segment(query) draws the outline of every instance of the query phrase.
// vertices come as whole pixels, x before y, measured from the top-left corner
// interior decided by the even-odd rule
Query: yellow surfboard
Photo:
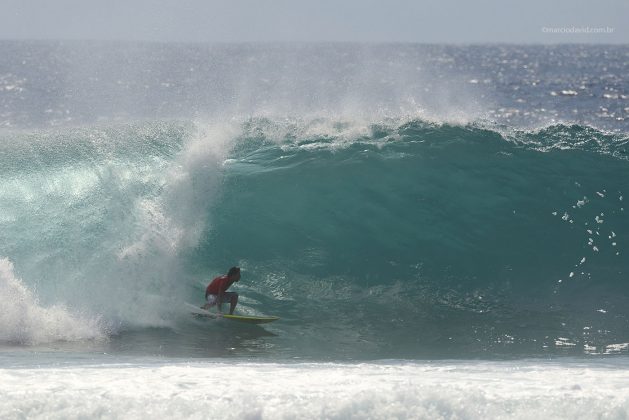
[[[190,307],[192,314],[197,317],[206,318],[216,319],[220,317],[229,320],[252,324],[257,324],[270,323],[281,318],[274,316],[256,316],[236,315],[232,315],[224,314],[219,316],[217,313],[210,312],[202,308],[186,303],[187,306]]]

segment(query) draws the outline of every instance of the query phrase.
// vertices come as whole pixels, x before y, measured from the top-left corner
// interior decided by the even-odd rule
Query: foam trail
[[[97,319],[90,319],[73,314],[62,305],[55,305],[48,307],[44,307],[39,304],[37,299],[19,278],[15,276],[12,262],[3,257],[0,261],[0,298],[3,303],[0,312],[0,341],[22,344],[38,344],[61,340],[70,341],[89,339],[103,339],[105,335],[104,329]]]

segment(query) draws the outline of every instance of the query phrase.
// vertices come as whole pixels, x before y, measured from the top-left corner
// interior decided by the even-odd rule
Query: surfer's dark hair
[[[228,272],[228,276],[231,277],[239,273],[240,273],[240,269],[241,268],[233,266],[235,267],[231,267]]]

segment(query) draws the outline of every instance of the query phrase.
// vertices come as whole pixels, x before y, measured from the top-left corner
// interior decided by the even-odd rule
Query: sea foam
[[[40,305],[37,298],[15,274],[12,262],[3,257],[0,261],[0,297],[3,303],[0,312],[0,341],[22,344],[37,344],[61,340],[71,341],[89,339],[104,339],[104,329],[97,319],[91,319],[74,314],[62,305],[58,304],[47,307]]]
[[[398,418],[437,419],[467,418],[554,419],[625,418],[629,413],[629,383],[626,366],[619,363],[545,362],[533,361],[505,362],[449,362],[427,363],[387,362],[360,364],[204,362],[186,363],[169,361],[147,362],[145,358],[141,363],[24,369],[0,369],[0,392],[4,397],[0,405],[0,416],[4,418],[24,417],[33,418],[138,418],[155,417],[203,419],[209,417],[269,419],[298,418],[356,419],[371,418]]]

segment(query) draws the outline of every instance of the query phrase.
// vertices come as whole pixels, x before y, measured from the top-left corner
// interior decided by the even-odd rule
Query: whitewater
[[[511,363],[480,361],[472,362],[424,363],[401,361],[384,361],[376,364],[302,363],[198,362],[131,360],[116,364],[105,364],[97,359],[85,365],[6,369],[0,373],[0,389],[5,399],[0,408],[3,418],[22,417],[70,418],[85,417],[114,418],[143,418],[147,415],[180,418],[205,418],[218,412],[225,418],[429,418],[440,419],[463,418],[507,418],[526,419],[541,416],[545,418],[626,418],[629,393],[625,365],[598,363],[522,361],[516,366]]]
[[[627,257],[629,169],[629,94],[626,46],[574,46],[276,45],[180,45],[127,43],[2,41],[0,51],[11,60],[0,62],[0,389],[2,418],[137,418],[152,415],[198,419],[219,411],[229,418],[593,418],[626,418],[629,414]],[[201,305],[206,283],[233,265],[242,267],[237,314],[280,316],[280,321],[261,327],[192,318],[188,304]]]

